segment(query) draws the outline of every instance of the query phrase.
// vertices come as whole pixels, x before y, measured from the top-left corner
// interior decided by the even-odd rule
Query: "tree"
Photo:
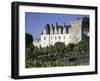
[[[82,21],[82,25],[83,31],[89,31],[89,17],[83,17]]]
[[[75,44],[71,43],[69,45],[68,43],[67,50],[68,51],[73,51]]]
[[[88,37],[89,31],[89,17],[83,17],[82,24],[82,39],[86,41],[89,41],[89,35]]]
[[[55,45],[55,47],[61,48],[65,48],[65,44],[62,42],[56,42]]]
[[[63,42],[56,42],[54,46],[56,47],[57,53],[57,54],[64,55],[65,45]]]
[[[32,35],[28,33],[26,33],[25,36],[26,40],[25,38],[26,43],[26,47],[32,45],[33,39]]]
[[[27,33],[26,32],[25,37],[26,48],[26,52],[25,59],[26,61],[32,58],[33,56],[33,51],[35,47],[33,45],[33,38],[31,34]]]
[[[89,44],[85,41],[81,41],[75,46],[73,51],[78,54],[84,54],[89,52]]]

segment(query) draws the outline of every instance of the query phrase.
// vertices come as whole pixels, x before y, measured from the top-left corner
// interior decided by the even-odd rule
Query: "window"
[[[59,36],[59,39],[61,39],[61,36]]]
[[[44,40],[46,40],[46,37],[44,37]]]
[[[65,35],[64,38],[65,40]]]
[[[55,39],[57,39],[57,36],[55,36]]]

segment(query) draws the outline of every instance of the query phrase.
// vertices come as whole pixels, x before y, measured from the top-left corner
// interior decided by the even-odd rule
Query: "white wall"
[[[41,35],[41,47],[44,47],[49,46],[49,37],[51,36],[47,35]],[[44,39],[45,37],[45,41]]]
[[[53,45],[57,42],[64,42],[66,46],[71,42],[70,36],[72,35],[69,34],[53,34],[49,35],[41,35],[41,46],[44,47],[49,46],[49,42],[51,46],[52,45]],[[46,39],[44,41],[44,36]],[[56,40],[55,38],[56,36]],[[60,40],[59,38],[60,36]],[[65,38],[64,39],[64,37],[65,37]]]
[[[10,67],[11,64],[10,62],[11,62],[11,5],[10,5],[12,1],[14,1],[14,0],[2,0],[0,1],[0,81],[13,81],[13,79],[10,78],[10,69],[12,68]],[[55,77],[55,78],[39,78],[39,79],[26,79],[26,81],[33,81],[34,80],[34,81],[100,81],[100,73],[98,75],[66,76],[66,77]],[[48,3],[49,2],[49,3],[59,3],[59,4],[90,5],[90,6],[93,6],[94,5],[94,6],[99,6],[99,9],[98,10],[99,10],[99,13],[98,14],[100,14],[100,0],[21,0],[21,1],[32,1],[33,2],[34,1],[34,2],[44,2],[44,3]],[[100,62],[100,54],[99,53],[100,53],[100,50],[98,51],[99,52],[98,55],[99,60],[98,61]],[[98,26],[98,31],[100,31],[100,23],[98,23],[99,24],[99,26]],[[100,21],[100,15],[98,16],[99,19],[97,20]],[[98,39],[98,41],[100,41],[100,35]],[[98,46],[100,48],[100,42],[98,44],[99,46]],[[99,67],[98,68],[100,68],[100,63],[99,63]],[[20,0],[16,0],[16,1],[20,1]],[[100,32],[97,33],[100,34]],[[99,69],[99,72],[100,72],[100,69]],[[22,80],[21,80],[22,81]]]
[[[46,32],[45,28],[43,33],[45,34],[41,35],[41,40],[40,38],[41,43],[41,47],[45,47],[51,45],[55,45],[56,42],[61,42],[65,43],[66,47],[69,43],[77,43],[81,41],[82,39],[82,21],[73,21],[71,24],[71,29],[67,32],[71,32],[70,33],[66,33],[65,34],[66,28],[65,31],[63,30],[64,31],[62,35],[61,33],[61,29],[58,29],[58,34],[53,34],[53,30],[51,28],[50,33],[50,35],[47,35]],[[38,43],[34,43],[35,46],[40,45]],[[72,40],[71,38],[72,36]]]

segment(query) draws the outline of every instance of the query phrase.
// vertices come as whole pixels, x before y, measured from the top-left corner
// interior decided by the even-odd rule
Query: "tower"
[[[77,20],[73,22],[71,22],[71,29],[70,33],[71,33],[73,39],[71,40],[75,43],[77,43],[82,40],[82,20]]]
[[[65,24],[64,22],[63,29],[63,34],[66,34],[66,29]]]
[[[57,30],[58,24],[57,22],[54,30],[54,34],[57,34]]]
[[[44,28],[43,33],[43,35],[46,35],[46,28]]]
[[[64,26],[63,30],[63,34],[66,34],[66,28]]]
[[[53,24],[51,24],[50,27],[50,34],[53,34]]]

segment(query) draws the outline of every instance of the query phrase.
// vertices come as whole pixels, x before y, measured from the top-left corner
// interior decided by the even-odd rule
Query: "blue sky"
[[[77,20],[77,18],[81,19],[85,16],[88,16],[86,15],[80,15],[66,14],[60,14],[56,13],[58,14],[50,13],[40,13],[26,12],[25,15],[25,31],[26,33],[30,33],[33,37],[35,39],[41,38],[40,37],[40,36],[46,24],[56,24],[57,21],[58,25],[63,25],[63,23],[69,24],[71,21]]]

